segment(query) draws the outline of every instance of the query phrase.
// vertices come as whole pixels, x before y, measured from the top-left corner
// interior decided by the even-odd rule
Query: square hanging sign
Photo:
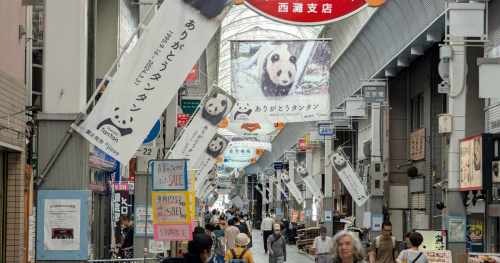
[[[187,165],[186,160],[176,159],[171,159],[169,160],[164,160],[154,161],[152,164],[152,179],[153,183],[152,188],[153,191],[188,191],[188,186]]]
[[[336,132],[335,131],[334,127],[332,123],[318,123],[318,134],[321,136],[334,136],[332,135]]]

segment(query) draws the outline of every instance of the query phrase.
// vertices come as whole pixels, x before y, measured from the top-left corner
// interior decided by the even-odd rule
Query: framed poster
[[[305,209],[305,219],[312,219],[312,209]]]
[[[324,213],[324,222],[327,223],[332,223],[333,221],[333,210],[325,210]]]
[[[465,216],[462,217],[458,216],[449,216],[447,217],[446,218],[446,228],[448,232],[448,242],[451,243],[464,243],[467,241],[466,236],[467,225],[466,223],[467,221]]]
[[[372,221],[371,227],[371,231],[374,232],[380,232],[382,231],[383,215],[381,214],[372,214],[371,217],[371,223]]]
[[[460,147],[460,191],[465,191],[487,189],[491,189],[493,177],[492,174],[492,161],[493,149],[492,134],[480,134],[478,135],[463,139],[459,141]]]
[[[426,133],[425,127],[421,129],[411,133],[410,136],[410,159],[414,161],[419,160],[421,160],[425,158],[426,138],[425,139]]]
[[[166,160],[156,161],[152,163],[152,178],[153,182],[152,189],[154,191],[188,191],[187,160],[177,159],[170,159]]]
[[[147,216],[146,213],[146,206],[142,205],[138,205],[140,206],[135,206],[134,228],[134,236],[144,236],[145,232],[146,221],[147,219],[147,236],[152,237],[153,237],[153,223],[152,206],[148,206]]]
[[[90,212],[89,207],[89,201],[91,197],[91,191],[85,190],[39,190],[37,204],[37,230],[36,260],[87,260],[89,248],[88,242],[89,230],[89,216]]]

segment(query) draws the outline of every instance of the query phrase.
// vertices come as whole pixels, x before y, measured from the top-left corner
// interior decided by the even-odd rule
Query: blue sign
[[[330,123],[319,123],[318,126],[318,132],[320,136],[333,136],[333,135],[335,132],[334,126]]]
[[[144,144],[149,143],[156,139],[158,136],[160,132],[161,128],[161,124],[160,120],[158,120],[153,127],[148,135],[143,142]]]
[[[277,170],[283,170],[284,168],[283,162],[274,162],[274,169]]]
[[[223,174],[227,174],[227,172],[223,166],[222,165],[218,165],[220,166],[217,166],[217,172]]]

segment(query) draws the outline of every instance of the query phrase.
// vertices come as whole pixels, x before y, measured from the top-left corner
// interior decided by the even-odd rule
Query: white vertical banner
[[[288,196],[285,193],[285,192],[280,183],[281,183],[281,179],[278,179],[273,176],[270,176],[270,179],[272,182],[283,195],[285,196],[286,200],[288,200]],[[281,201],[281,198],[277,198],[280,199]]]
[[[230,112],[236,101],[234,98],[219,88],[215,87],[210,91],[202,102],[199,110],[176,142],[168,159],[188,159],[188,168],[193,169],[200,158],[205,154],[209,155],[216,160],[223,152],[229,142],[221,137],[214,137],[219,127]],[[207,147],[205,151],[199,149]]]
[[[230,199],[236,206],[237,207],[242,207],[244,206],[244,202],[243,201],[239,196],[236,190],[232,190],[229,197],[230,197]]]
[[[324,198],[323,194],[321,191],[321,189],[314,180],[312,176],[309,173],[305,166],[301,164],[299,164],[296,169],[299,174],[302,178],[307,187],[311,192],[316,199],[321,200]]]
[[[303,197],[301,192],[295,184],[296,183],[291,182],[290,178],[286,173],[282,173],[281,176],[281,180],[283,180],[283,181],[288,188],[290,192],[295,198],[300,205],[304,200],[304,197]]]
[[[269,197],[269,201],[273,201],[274,197],[273,193],[267,188],[266,184],[262,184],[262,188],[264,193],[269,192],[268,199]]]
[[[209,191],[207,190],[215,188],[217,185],[217,174],[214,172],[209,175],[209,177],[203,183],[203,184],[197,193],[201,194],[198,196],[203,198],[206,197],[208,191],[209,193],[211,190]]]
[[[171,0],[163,2],[158,11],[142,33],[134,48],[112,78],[105,76],[109,81],[105,91],[94,109],[81,125],[72,127],[84,137],[121,163],[127,164],[144,140],[168,104],[173,98],[212,37],[235,1],[227,0],[201,1],[191,1]]]
[[[196,176],[196,185],[195,187],[197,193],[199,190],[203,185],[203,183],[207,178],[210,173],[213,169],[216,163],[219,156],[225,149],[228,143],[228,141],[220,135],[216,134],[212,139],[212,140],[207,147],[203,152],[194,166],[193,169],[197,169]]]
[[[264,193],[258,185],[255,185],[255,189],[260,193],[261,193],[263,202],[266,204],[270,203],[269,202],[267,198],[266,199],[265,191]]]
[[[340,148],[335,151],[333,151],[329,158],[333,166],[342,182],[358,206],[361,207],[368,199],[365,189],[359,178],[352,167],[351,163],[349,161],[346,157],[344,153]]]

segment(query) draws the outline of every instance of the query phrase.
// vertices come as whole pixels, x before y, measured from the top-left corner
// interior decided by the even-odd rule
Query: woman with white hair
[[[349,231],[341,231],[334,236],[332,240],[332,244],[330,252],[330,259],[335,263],[365,263],[366,255],[364,248],[361,242],[358,237],[356,237],[354,233]]]

